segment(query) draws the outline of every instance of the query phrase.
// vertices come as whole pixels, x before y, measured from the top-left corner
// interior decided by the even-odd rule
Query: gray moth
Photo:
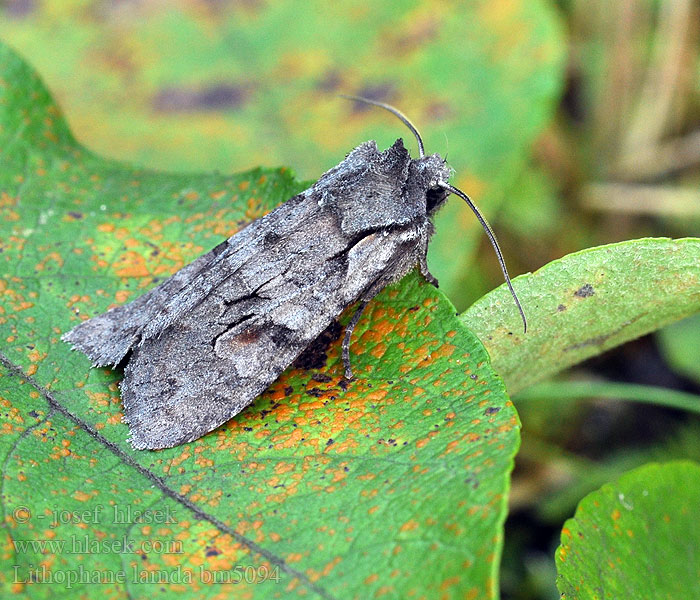
[[[427,266],[426,254],[433,229],[432,218],[451,193],[462,197],[477,215],[495,248],[508,285],[525,324],[524,314],[512,287],[494,234],[467,195],[448,183],[451,171],[439,154],[425,155],[420,135],[404,115],[390,105],[356,98],[385,108],[401,119],[417,137],[421,157],[413,160],[400,138],[384,152],[373,141],[362,143],[310,187],[224,241],[137,299],[81,323],[61,338],[91,358],[94,366],[125,364],[121,393],[132,445],[136,449],[161,449],[193,441],[218,427],[247,407],[329,327],[348,306],[358,305],[345,331],[342,350],[346,378],[351,380],[350,337],[366,305],[378,292],[416,267],[429,282],[438,285]]]

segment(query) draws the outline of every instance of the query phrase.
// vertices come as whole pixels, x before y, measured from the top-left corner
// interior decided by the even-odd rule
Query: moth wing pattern
[[[395,258],[396,246],[403,245],[409,252],[413,245],[393,239],[389,248],[381,233],[374,233],[357,243],[344,255],[334,256],[326,252],[330,247],[327,235],[322,246],[324,252],[291,257],[289,262],[279,263],[259,274],[260,282],[254,294],[244,292],[241,283],[248,273],[228,280],[211,294],[207,303],[202,303],[163,332],[161,336],[150,338],[136,348],[126,368],[121,388],[126,420],[130,425],[132,443],[136,449],[167,447],[196,439],[227,421],[251,403],[316,339],[345,308],[372,287]],[[362,270],[362,278],[353,277],[348,280],[346,271],[337,268],[342,261]],[[310,285],[309,272],[312,268],[325,290],[319,293],[319,285]],[[339,237],[337,248],[344,248],[343,240]]]
[[[306,191],[294,197],[210,251],[143,296],[129,304],[84,322],[63,337],[99,364],[115,364],[128,356],[121,388],[132,445],[137,449],[164,448],[195,440],[238,414],[272,383],[346,308],[359,300],[368,300],[392,281],[400,279],[417,264],[423,264],[432,225],[426,215],[425,182],[399,139],[393,147],[379,154],[373,141],[362,144]]]
[[[227,276],[227,268],[235,268],[251,258],[258,251],[260,244],[260,232],[263,224],[261,219],[252,223],[178,271],[166,280],[129,303],[110,309],[105,313],[84,321],[65,334],[61,338],[88,356],[93,362],[93,366],[117,365],[138,344],[151,337],[158,335],[171,323],[207,297],[207,293],[217,285]],[[294,205],[288,202],[278,207],[281,224],[292,221]]]
[[[185,290],[192,289],[191,282],[216,263],[216,255],[226,250],[227,240],[209,252],[199,257],[159,285],[127,304],[115,307],[102,314],[81,323],[62,336],[62,339],[88,356],[93,362],[93,366],[116,366],[141,339],[145,328],[155,320],[168,298],[180,294]]]

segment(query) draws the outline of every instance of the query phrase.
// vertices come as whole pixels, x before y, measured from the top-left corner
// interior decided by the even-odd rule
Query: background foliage
[[[389,114],[338,98],[339,93],[362,95],[396,104],[418,124],[429,152],[447,153],[458,184],[470,190],[487,212],[495,211],[526,170],[532,142],[547,123],[561,90],[564,53],[560,24],[551,6],[542,1],[425,3],[405,0],[389,3],[344,2],[182,2],[167,6],[153,3],[62,2],[51,9],[11,2],[5,9],[0,35],[35,65],[57,97],[78,140],[103,155],[137,162],[146,167],[173,170],[217,169],[228,173],[260,165],[290,165],[300,177],[314,180],[360,142],[375,138],[382,148],[411,134]],[[465,308],[474,291],[466,292],[465,275],[481,231],[464,207],[454,202],[440,215],[430,260],[445,290],[459,308]]]
[[[446,154],[456,173],[454,181],[471,194],[495,224],[512,274],[532,271],[575,250],[634,238],[696,236],[700,222],[700,72],[697,29],[698,7],[695,1],[628,0],[611,4],[602,0],[423,2],[341,4],[183,1],[178,3],[100,2],[37,3],[30,0],[6,0],[0,4],[0,38],[19,50],[38,70],[61,105],[78,140],[103,155],[169,171],[216,169],[229,174],[254,166],[290,165],[304,179],[314,179],[360,141],[375,138],[383,146],[406,133],[386,115],[339,100],[336,93],[359,93],[397,104],[419,125],[429,150]],[[585,494],[649,459],[700,458],[698,417],[668,407],[673,393],[698,394],[700,323],[695,316],[580,365],[556,389],[514,398],[523,422],[523,442],[514,476],[501,582],[505,597],[557,598],[553,558],[562,523]],[[443,290],[460,310],[501,282],[495,259],[466,209],[453,201],[440,216],[430,258]],[[656,397],[656,406],[612,401],[613,397],[642,398],[641,385]]]

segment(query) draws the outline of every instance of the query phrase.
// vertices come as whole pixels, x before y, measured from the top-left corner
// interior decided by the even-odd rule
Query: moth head
[[[418,168],[425,182],[426,209],[428,217],[432,217],[435,213],[445,202],[451,193],[439,184],[443,183],[447,183],[452,173],[452,169],[447,164],[445,160],[438,154],[423,157],[414,161]]]
[[[457,195],[465,201],[474,213],[484,230],[495,251],[507,284],[522,318],[524,331],[527,332],[527,323],[525,315],[519,300],[514,290],[499,246],[494,233],[490,226],[470,198],[464,192],[448,183],[451,171],[444,160],[437,154],[425,156],[424,145],[421,137],[417,129],[406,116],[394,107],[385,103],[356,96],[343,96],[350,99],[380,107],[390,112],[400,119],[415,136],[418,144],[420,157],[416,160],[412,160],[410,165],[413,171],[412,183],[425,190],[426,210],[428,216],[432,216],[444,203],[450,194]]]

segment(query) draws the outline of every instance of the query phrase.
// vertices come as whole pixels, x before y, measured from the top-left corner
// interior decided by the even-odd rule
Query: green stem
[[[693,394],[675,390],[653,386],[613,382],[581,381],[570,382],[558,381],[552,381],[538,384],[520,392],[513,398],[517,402],[540,400],[568,400],[602,398],[614,400],[622,400],[652,404],[689,411],[700,414],[700,396]]]

